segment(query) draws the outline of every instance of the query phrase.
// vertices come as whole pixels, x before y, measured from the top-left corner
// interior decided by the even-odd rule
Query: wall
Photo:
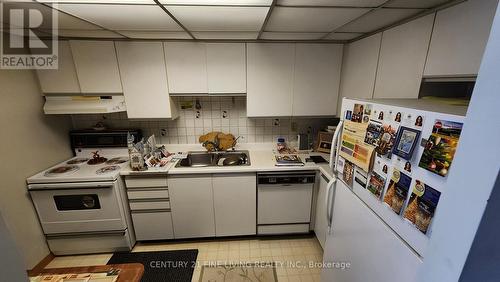
[[[83,129],[92,127],[95,123],[102,121],[111,128],[141,128],[145,136],[155,134],[158,142],[165,144],[196,144],[200,135],[213,131],[229,132],[236,136],[242,136],[238,141],[244,143],[253,143],[274,142],[278,136],[284,137],[293,143],[296,139],[297,133],[303,133],[312,132],[312,136],[316,136],[319,130],[335,123],[333,118],[281,118],[277,120],[270,118],[251,119],[246,117],[246,97],[199,97],[201,108],[198,113],[194,107],[197,98],[189,97],[175,97],[179,104],[192,102],[193,109],[181,109],[179,118],[172,121],[162,121],[146,120],[136,121],[126,119],[126,113],[119,113],[103,115],[72,115],[74,129]],[[161,135],[163,128],[166,136]]]
[[[70,127],[70,119],[66,117],[50,117],[43,114],[42,109],[44,100],[40,92],[34,71],[28,70],[0,70],[0,127],[2,131],[2,137],[0,141],[0,153],[1,157],[0,168],[2,175],[2,184],[0,188],[0,211],[5,219],[6,224],[20,251],[26,269],[30,269],[49,253],[39,222],[26,188],[25,179],[31,175],[71,156],[69,144],[68,131]]]
[[[500,163],[497,158],[500,154],[500,147],[497,142],[500,138],[500,121],[498,117],[500,78],[498,74],[500,69],[500,9],[497,10],[490,35],[481,64],[459,143],[447,181],[451,193],[444,193],[440,200],[440,211],[433,220],[433,232],[422,268],[419,272],[418,281],[434,282],[447,281],[458,281],[470,251],[474,239],[487,205],[498,206],[497,197],[491,194],[500,170]],[[488,251],[491,255],[487,257],[477,256],[475,251],[468,262],[470,268],[467,268],[462,281],[471,281],[466,279],[474,276],[474,281],[499,281],[498,272],[498,260],[484,261],[492,258],[499,243],[497,236],[489,237],[476,248],[489,244]],[[498,229],[494,218],[489,218],[490,222]],[[487,280],[481,278],[490,276]]]

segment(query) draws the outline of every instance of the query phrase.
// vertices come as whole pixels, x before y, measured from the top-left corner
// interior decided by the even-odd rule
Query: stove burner
[[[106,164],[114,165],[117,164],[121,164],[127,162],[129,159],[126,157],[115,157],[117,158],[113,158],[107,161]]]
[[[65,164],[71,165],[84,163],[88,161],[90,159],[86,158],[77,158],[70,160]]]
[[[96,173],[97,174],[102,174],[115,171],[120,169],[120,166],[116,165],[112,165],[110,166],[106,166],[97,170]]]
[[[67,173],[73,172],[79,170],[79,167],[75,165],[63,165],[65,166],[60,166],[49,170],[44,173],[44,176],[49,177],[55,176]]]

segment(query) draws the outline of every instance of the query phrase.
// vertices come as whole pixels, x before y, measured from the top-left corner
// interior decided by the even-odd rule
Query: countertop
[[[319,165],[312,162],[305,162],[305,159],[311,155],[321,155],[328,161],[330,156],[324,153],[312,152],[299,152],[299,156],[305,163],[305,166],[275,167],[275,162],[273,149],[275,145],[272,143],[265,143],[263,144],[242,144],[236,147],[236,150],[248,150],[250,155],[250,165],[240,166],[214,167],[175,167],[176,161],[168,164],[165,167],[157,169],[150,169],[146,171],[133,171],[129,168],[126,168],[121,171],[121,175],[130,176],[163,175],[162,174],[174,175],[187,174],[203,174],[226,173],[260,172],[291,171],[318,170],[330,179],[334,176],[327,162]],[[205,149],[199,145],[165,145],[167,149],[172,152],[202,151]]]

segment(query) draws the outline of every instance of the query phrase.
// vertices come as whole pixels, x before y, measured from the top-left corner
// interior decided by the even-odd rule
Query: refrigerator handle
[[[330,228],[331,226],[332,213],[333,209],[332,210],[331,206],[333,203],[331,200],[332,196],[331,198],[332,193],[331,192],[334,185],[336,181],[336,179],[335,174],[327,185],[327,189],[326,206],[326,210],[327,210],[326,214],[328,227]]]
[[[329,164],[331,169],[335,172],[335,169],[334,169],[336,165],[338,156],[338,152],[337,145],[341,129],[342,129],[343,121],[344,120],[340,120],[333,135],[332,142],[330,157]],[[335,160],[334,158],[335,155]]]

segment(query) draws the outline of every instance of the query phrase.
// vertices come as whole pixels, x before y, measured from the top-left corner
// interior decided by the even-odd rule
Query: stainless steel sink
[[[179,161],[174,167],[206,167],[213,166],[211,167],[224,166],[245,166],[250,165],[249,151],[244,150],[239,151],[224,151],[216,152],[194,151],[188,152],[187,158]]]

